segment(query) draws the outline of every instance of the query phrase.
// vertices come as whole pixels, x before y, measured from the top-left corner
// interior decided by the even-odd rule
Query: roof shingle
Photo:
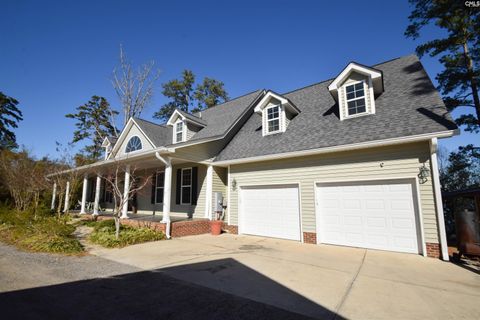
[[[284,133],[266,136],[262,136],[262,125],[261,116],[253,113],[241,129],[216,158],[215,161],[228,160],[336,146],[443,131],[456,129],[457,127],[447,111],[442,100],[420,62],[414,54],[379,64],[374,67],[383,71],[385,91],[375,99],[376,114],[340,121],[338,114],[338,107],[327,88],[332,79],[284,94],[288,98],[301,110],[300,114],[290,121],[287,129]]]

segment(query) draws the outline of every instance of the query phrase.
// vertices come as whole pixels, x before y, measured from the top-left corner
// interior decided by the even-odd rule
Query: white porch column
[[[82,198],[81,201],[81,209],[80,214],[85,214],[86,212],[85,208],[86,206],[86,200],[88,184],[88,176],[89,175],[85,174],[83,180]]]
[[[127,216],[128,210],[128,201],[130,189],[130,165],[127,165],[125,171],[124,188],[123,203],[122,214],[120,218],[124,219],[128,219],[128,214]]]
[[[94,206],[93,215],[98,215],[99,213],[99,206],[100,194],[101,180],[101,176],[99,175],[97,175],[96,182],[96,188],[95,193]]]
[[[51,210],[55,210],[55,204],[56,196],[57,186],[56,182],[54,182],[53,187],[52,197],[51,206]]]
[[[65,213],[68,212],[69,206],[69,198],[70,186],[70,182],[68,181],[67,180],[66,185],[65,198],[64,207],[64,211]]]
[[[168,157],[164,157],[165,161],[166,161],[165,165],[164,180],[164,190],[162,220],[163,223],[167,223],[167,226],[169,226],[170,220],[171,195],[172,174],[172,170],[171,159]],[[169,235],[169,233],[167,230],[167,235]]]
[[[443,204],[441,193],[441,188],[439,176],[439,171],[437,159],[437,150],[438,142],[437,138],[433,138],[430,142],[431,160],[431,165],[432,171],[434,192],[435,202],[437,214],[437,221],[439,232],[441,251],[443,260],[447,261],[449,260],[448,249],[446,234],[444,217]]]
[[[213,219],[212,212],[212,204],[213,178],[213,169],[212,165],[208,165],[207,167],[206,178],[206,192],[205,213],[205,218],[207,218],[211,220]]]

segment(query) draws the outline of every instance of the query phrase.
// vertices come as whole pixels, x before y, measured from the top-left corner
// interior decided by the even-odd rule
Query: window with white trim
[[[156,198],[155,203],[163,203],[164,193],[164,172],[157,172],[156,177],[155,196]]]
[[[181,181],[181,204],[191,204],[192,183],[192,168],[184,168],[183,170],[182,168]]]
[[[128,142],[126,147],[125,149],[125,153],[127,153],[140,150],[142,149],[142,144],[140,138],[137,136],[133,136]]]
[[[267,117],[266,119],[267,123],[267,133],[272,133],[279,132],[280,130],[280,122],[281,110],[279,105],[275,105],[270,107],[269,107],[265,110]]]
[[[184,125],[183,121],[180,121],[175,124],[175,131],[176,143],[184,141],[183,140],[183,135]]]
[[[346,98],[347,108],[347,116],[351,116],[359,114],[366,113],[365,87],[363,81],[356,83],[352,84],[345,87]]]

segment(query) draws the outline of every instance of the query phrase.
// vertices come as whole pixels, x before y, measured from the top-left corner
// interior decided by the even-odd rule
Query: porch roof
[[[161,155],[170,155],[175,153],[175,150],[170,148],[161,147],[150,150],[133,154],[128,154],[123,157],[115,158],[99,161],[94,163],[73,168],[54,173],[47,175],[47,178],[59,175],[67,174],[73,172],[84,173],[94,171],[101,171],[102,168],[107,168],[113,166],[111,165],[120,164],[125,165],[134,163],[138,163],[139,160],[147,160],[141,163],[145,164],[149,162],[158,161],[156,162],[161,163],[160,160],[156,159],[156,154]]]

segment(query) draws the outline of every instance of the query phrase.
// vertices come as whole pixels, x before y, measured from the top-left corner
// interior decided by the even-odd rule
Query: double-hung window
[[[181,181],[181,204],[191,204],[192,183],[192,169],[190,168],[184,168],[183,170],[182,168]]]
[[[163,203],[164,193],[164,172],[158,172],[156,176],[156,185],[155,187],[156,203]]]
[[[266,118],[267,124],[267,133],[272,133],[280,131],[280,115],[281,111],[280,110],[280,106],[276,105],[266,109],[267,115],[267,120]]]
[[[175,127],[176,141],[178,143],[183,141],[183,126],[184,126],[183,122],[179,121],[180,122],[177,122]]]
[[[348,110],[348,116],[364,113],[366,112],[365,92],[364,87],[364,81],[350,85],[346,86],[346,98]]]

